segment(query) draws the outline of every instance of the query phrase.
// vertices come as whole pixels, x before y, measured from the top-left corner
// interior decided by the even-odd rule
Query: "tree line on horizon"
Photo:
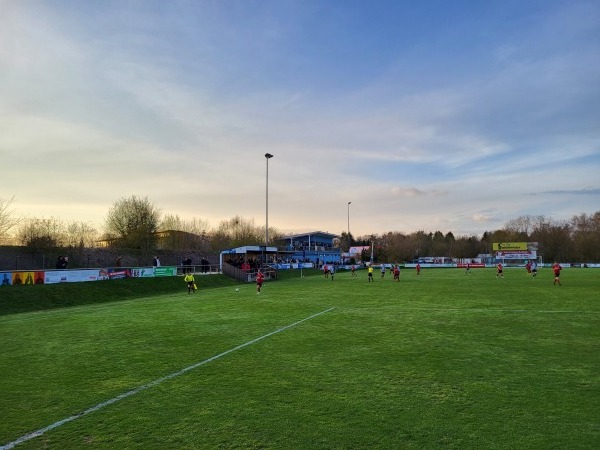
[[[148,262],[160,244],[161,249],[178,252],[195,251],[205,254],[217,254],[224,249],[250,245],[264,244],[265,227],[255,224],[254,220],[236,216],[211,228],[206,220],[197,219],[185,220],[176,215],[165,214],[147,197],[131,196],[116,200],[108,211],[103,229],[99,230],[87,222],[66,222],[58,218],[19,218],[11,208],[14,199],[0,198],[0,243],[23,246],[34,252],[55,252],[61,248],[76,255],[85,249],[98,247],[101,243],[110,247],[117,253],[124,252],[131,254],[141,263]],[[474,258],[481,254],[492,254],[492,243],[505,242],[538,242],[538,253],[545,261],[556,260],[566,262],[600,262],[600,211],[591,214],[581,213],[564,222],[545,216],[522,216],[509,220],[501,229],[484,232],[482,236],[472,235],[455,236],[452,232],[422,231],[407,233],[392,231],[386,233],[356,236],[343,231],[333,244],[345,252],[352,246],[373,246],[374,260],[382,262],[399,262],[412,260],[427,256],[466,259]],[[270,244],[285,248],[284,233],[273,227],[269,227]]]

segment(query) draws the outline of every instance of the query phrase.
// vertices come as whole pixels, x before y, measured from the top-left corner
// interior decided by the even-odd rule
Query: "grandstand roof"
[[[339,237],[339,235],[326,232],[318,231],[312,231],[314,232],[310,232],[284,236],[283,239],[294,239],[304,237],[309,237],[317,235],[324,237],[327,237],[332,239],[335,238]]]

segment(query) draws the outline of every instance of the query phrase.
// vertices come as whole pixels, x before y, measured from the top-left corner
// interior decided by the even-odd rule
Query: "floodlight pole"
[[[350,213],[349,215],[351,201],[350,200],[347,204],[348,214],[348,224],[347,228],[348,240],[348,252],[350,249],[351,244],[350,237]]]
[[[266,163],[266,218],[265,239],[265,252],[269,242],[268,233],[269,226],[268,223],[268,169],[269,164],[268,166],[269,159],[273,157],[273,155],[269,153],[265,153]]]

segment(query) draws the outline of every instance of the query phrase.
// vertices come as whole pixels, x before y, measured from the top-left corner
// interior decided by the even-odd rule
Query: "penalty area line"
[[[335,306],[278,329],[230,349],[216,355],[175,372],[123,393],[115,397],[100,403],[76,414],[58,421],[38,430],[28,433],[9,443],[0,446],[0,450],[9,450],[20,444],[45,434],[45,433],[112,404],[169,380],[180,376],[201,366],[216,360],[231,353],[244,348],[276,334],[296,326],[302,323],[334,310]]]

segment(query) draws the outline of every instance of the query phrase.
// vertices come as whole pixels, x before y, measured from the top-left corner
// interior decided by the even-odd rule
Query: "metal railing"
[[[177,274],[181,275],[192,272],[194,275],[213,274],[217,274],[221,273],[219,265],[213,265],[209,264],[209,265],[203,264],[205,265],[189,265],[177,266]]]

